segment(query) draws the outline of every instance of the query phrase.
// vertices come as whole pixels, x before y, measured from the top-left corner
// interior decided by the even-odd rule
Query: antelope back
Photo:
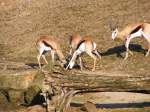
[[[70,37],[69,41],[71,42],[69,42],[71,47],[74,49],[76,49],[78,44],[82,39],[82,38],[79,34],[75,33],[73,33]]]

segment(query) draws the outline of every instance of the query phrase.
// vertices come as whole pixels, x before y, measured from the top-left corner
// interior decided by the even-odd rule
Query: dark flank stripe
[[[45,46],[50,47],[52,50],[53,48],[53,47],[45,41],[43,39],[42,43],[43,42]]]
[[[85,42],[85,40],[82,40],[82,42],[81,40],[77,46],[76,51],[80,46],[81,44]]]
[[[72,39],[72,35],[70,35],[68,36],[69,40],[69,46],[71,43]]]
[[[136,33],[138,30],[142,28],[143,29],[142,25],[137,26],[133,31],[132,30],[130,34]]]

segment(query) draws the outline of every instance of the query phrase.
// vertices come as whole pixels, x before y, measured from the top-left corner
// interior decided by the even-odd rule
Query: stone
[[[45,108],[44,108],[40,105],[36,105],[34,106],[28,107],[26,111],[24,112],[45,112]]]
[[[82,109],[83,109],[87,112],[97,112],[97,110],[95,104],[94,104],[91,102],[87,101],[83,106]]]

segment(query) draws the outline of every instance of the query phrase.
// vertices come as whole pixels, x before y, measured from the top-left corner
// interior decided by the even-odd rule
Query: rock
[[[13,73],[12,75],[11,73],[5,74],[5,73],[0,75],[0,89],[6,89],[4,90],[8,89],[11,90],[9,89],[16,90],[24,90],[28,88],[31,84],[35,78],[36,74],[37,74],[37,70],[28,70],[26,71]]]
[[[42,89],[42,84],[41,84],[43,81],[43,75],[38,72],[38,70],[31,69],[27,69],[25,70],[20,71],[10,72],[9,73],[5,72],[0,74],[0,100],[2,103],[6,103],[8,102],[17,105],[19,105],[23,103],[31,104],[31,103],[35,102],[36,99],[39,94],[41,89]],[[40,96],[39,98],[41,98]]]
[[[41,103],[45,102],[44,97],[41,95],[39,94],[41,93],[43,89],[43,85],[44,75],[40,73],[37,73],[37,74],[33,82],[32,81],[32,85],[30,85],[30,87],[26,90],[24,95],[26,103],[31,105],[34,104],[43,104]]]
[[[81,108],[76,107],[70,107],[65,111],[68,112],[84,112],[79,109]]]
[[[28,107],[26,111],[24,112],[45,112],[45,109],[40,105],[36,105],[34,106]]]
[[[95,104],[94,104],[91,102],[87,101],[83,106],[82,109],[86,111],[87,112],[97,112],[97,110]]]
[[[4,103],[5,102],[6,103],[10,102],[9,101],[6,96],[8,95],[6,94],[9,94],[4,91],[0,91],[0,105]]]
[[[24,103],[24,96],[23,91],[19,91],[12,90],[8,91],[10,104],[11,103],[16,104],[16,105],[20,105],[20,104]]]
[[[43,102],[44,100],[44,99],[40,94],[41,90],[40,92],[41,89],[37,86],[35,85],[30,87],[29,87],[25,93],[24,92],[25,103],[28,104],[32,105],[33,104],[38,104]]]

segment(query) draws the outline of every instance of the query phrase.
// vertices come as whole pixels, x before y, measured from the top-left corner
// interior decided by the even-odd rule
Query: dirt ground
[[[144,57],[144,49],[147,49],[147,42],[143,39],[136,39],[131,42],[131,50],[133,50],[134,55],[129,57],[129,59],[123,62],[124,52],[123,42],[119,41],[112,41],[111,36],[111,31],[109,27],[110,22],[117,23],[120,30],[128,24],[139,22],[149,22],[150,18],[150,9],[149,11],[150,4],[149,0],[92,0],[79,0],[81,1],[73,0],[0,0],[0,64],[2,63],[17,62],[29,64],[37,64],[37,58],[36,60],[37,50],[35,44],[36,39],[41,35],[53,35],[60,43],[64,54],[67,55],[69,48],[67,43],[69,33],[77,32],[83,36],[87,35],[92,37],[97,44],[98,49],[102,56],[102,60],[97,62],[96,72],[101,71],[117,72],[122,73],[126,73],[134,75],[149,75],[150,69],[150,57]],[[86,55],[83,59],[86,67],[85,70],[89,71],[92,67],[92,59]],[[0,70],[4,70],[4,66],[0,66]],[[7,72],[7,68],[5,71]]]
[[[150,4],[148,0],[139,0],[141,1],[133,0],[132,1],[126,0],[116,0],[112,2],[109,0],[92,0],[94,1],[86,0],[87,1],[82,0],[78,1],[74,0],[41,0],[1,0],[0,3],[0,35],[0,48],[1,46],[0,54],[1,62],[10,61],[29,63],[37,63],[36,57],[37,53],[35,42],[37,38],[41,35],[52,35],[61,43],[62,49],[64,54],[67,55],[68,51],[68,44],[66,44],[68,40],[68,35],[73,32],[77,32],[83,36],[88,35],[92,37],[96,41],[99,52],[102,54],[102,60],[98,62],[96,69],[99,70],[104,70],[117,71],[128,72],[137,75],[143,75],[149,74],[149,63],[150,59],[149,57],[145,58],[142,50],[147,48],[147,42],[143,39],[137,39],[133,40],[131,47],[132,50],[135,51],[133,56],[128,59],[127,61],[123,61],[124,54],[122,48],[123,42],[112,41],[111,36],[111,31],[109,27],[110,22],[114,23],[118,22],[119,29],[122,29],[126,25],[131,23],[142,22],[149,22],[149,8]],[[92,60],[86,55],[84,60],[88,70]]]
[[[150,95],[146,94],[135,93],[123,92],[100,92],[95,93],[92,93],[80,94],[74,97],[72,102],[72,106],[78,107],[82,105],[88,101],[89,102],[91,102],[95,104],[97,108],[100,112],[107,112],[112,111],[116,112],[121,111],[121,112],[128,111],[134,112],[139,111],[139,112],[144,111],[142,112],[148,111],[149,103],[150,99]]]

